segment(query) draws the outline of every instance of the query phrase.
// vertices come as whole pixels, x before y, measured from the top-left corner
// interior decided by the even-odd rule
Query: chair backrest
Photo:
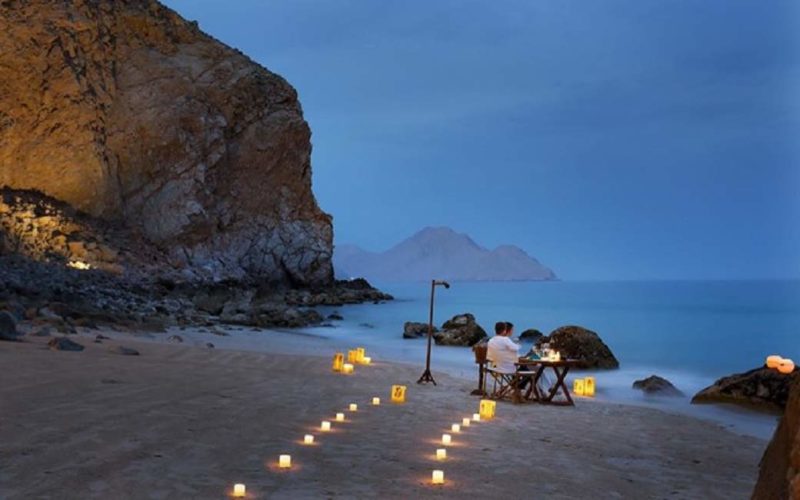
[[[488,346],[485,342],[480,344],[477,344],[472,347],[473,352],[475,356],[475,362],[478,364],[483,364],[487,363],[487,358]]]

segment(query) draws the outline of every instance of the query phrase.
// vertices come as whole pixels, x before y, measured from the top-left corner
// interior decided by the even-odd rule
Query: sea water
[[[558,281],[554,282],[510,282],[452,283],[450,289],[436,287],[434,322],[437,326],[456,314],[470,312],[490,335],[497,320],[515,323],[515,335],[533,327],[546,334],[562,325],[578,325],[597,332],[619,360],[620,370],[592,372],[597,378],[597,399],[630,404],[640,404],[714,420],[737,431],[765,438],[774,430],[777,416],[721,405],[689,405],[691,396],[720,377],[760,366],[767,355],[777,354],[800,361],[800,281],[675,281],[581,282]],[[346,319],[334,322],[335,328],[306,329],[307,333],[327,338],[341,345],[349,343],[365,346],[376,358],[424,365],[426,341],[402,339],[403,325],[406,321],[427,322],[429,313],[430,283],[376,283],[379,288],[394,295],[396,300],[378,305],[369,304],[324,309],[325,314],[338,310]],[[433,346],[432,369],[477,380],[473,354],[469,348]],[[667,378],[687,396],[681,398],[649,397],[631,388],[633,381],[653,374]]]

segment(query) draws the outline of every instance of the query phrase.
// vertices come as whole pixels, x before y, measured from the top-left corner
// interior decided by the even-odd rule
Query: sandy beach
[[[468,395],[472,386],[466,381],[438,374],[438,386],[417,386],[418,367],[378,362],[349,376],[332,374],[327,357],[257,353],[125,340],[122,344],[140,350],[141,356],[123,356],[107,351],[117,340],[96,344],[83,337],[84,352],[54,352],[47,349],[45,339],[0,345],[0,365],[5,369],[0,391],[0,498],[67,498],[227,498],[234,483],[246,483],[249,498],[487,498],[491,497],[582,498],[655,498],[749,498],[765,441],[735,434],[713,423],[643,408],[581,400],[572,408],[499,403],[496,420],[475,424],[456,435],[444,463],[433,458],[441,436],[455,422],[477,410],[478,398]],[[408,385],[407,403],[400,405],[388,403],[391,384]],[[334,424],[332,433],[320,433],[319,423],[344,410],[348,421]],[[294,466],[288,472],[277,469],[278,454],[291,453]],[[443,469],[447,478],[445,486],[430,486],[431,470]],[[306,433],[316,434],[317,444],[307,447],[300,442]],[[381,406],[370,406],[372,396],[382,397]],[[346,411],[350,402],[358,403],[357,413]]]

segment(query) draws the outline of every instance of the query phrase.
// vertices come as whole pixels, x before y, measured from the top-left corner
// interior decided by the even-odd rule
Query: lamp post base
[[[437,385],[429,369],[426,369],[417,382],[419,384],[431,382],[433,385]]]

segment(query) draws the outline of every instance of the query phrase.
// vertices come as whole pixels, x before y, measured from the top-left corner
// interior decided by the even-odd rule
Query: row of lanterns
[[[767,367],[771,369],[775,369],[783,374],[790,374],[794,371],[795,367],[794,363],[791,359],[783,358],[778,355],[772,355],[767,357],[765,363]]]
[[[453,423],[450,428],[450,432],[442,434],[441,440],[442,446],[449,446],[453,444],[453,434],[459,434],[462,430],[471,426],[471,424],[483,421],[488,421],[494,418],[496,410],[496,402],[492,400],[481,400],[479,404],[479,413],[473,413],[471,417],[463,417],[460,423]],[[434,485],[443,485],[445,481],[444,471],[440,469],[436,469],[432,471],[431,483]],[[442,461],[447,459],[447,448],[437,448],[435,456],[438,461]]]
[[[575,379],[573,382],[573,393],[578,396],[594,397],[595,395],[596,383],[595,378],[591,376],[587,376],[587,377]]]
[[[361,347],[357,347],[357,349],[349,350],[345,362],[345,354],[340,352],[334,354],[332,367],[333,371],[345,374],[352,374],[356,364],[369,365],[371,364],[371,357],[366,356],[365,348]]]

